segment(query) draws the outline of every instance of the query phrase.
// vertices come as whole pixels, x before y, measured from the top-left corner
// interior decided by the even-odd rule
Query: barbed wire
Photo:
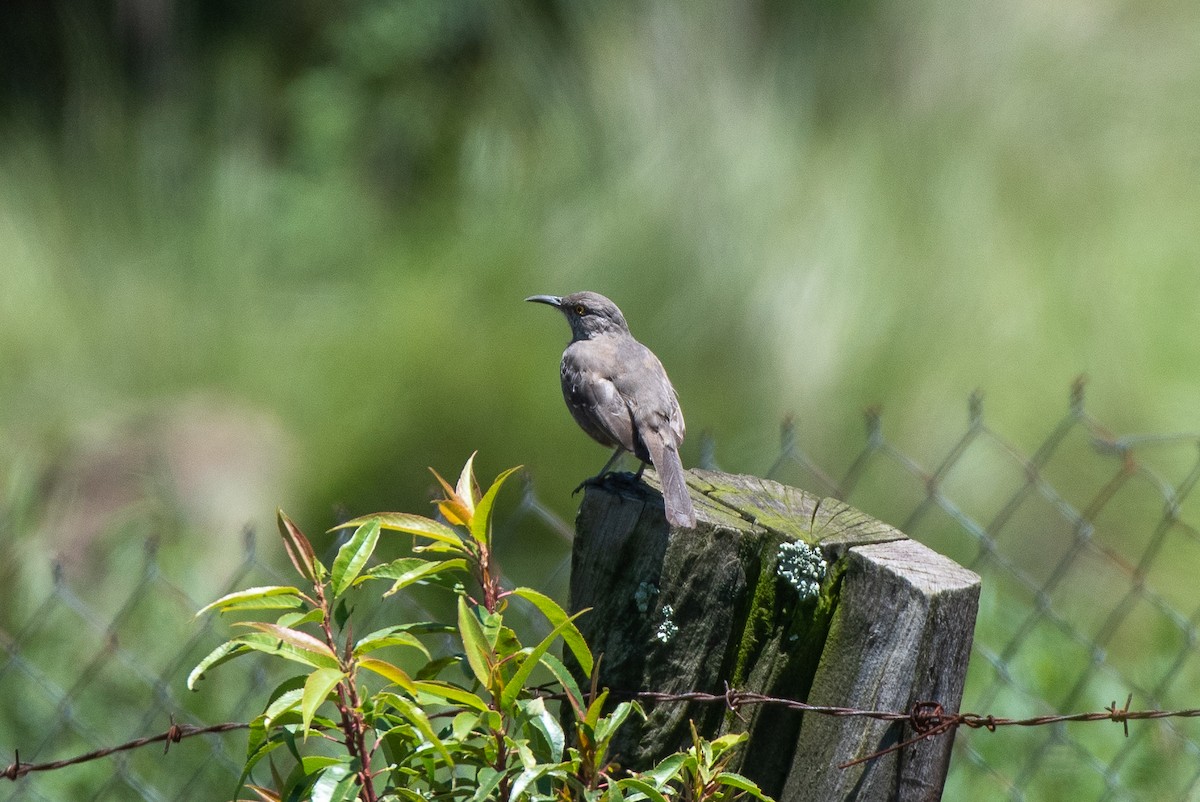
[[[917,733],[916,737],[895,744],[887,748],[838,765],[838,769],[845,769],[903,749],[922,740],[927,740],[963,727],[993,731],[1005,727],[1032,727],[1074,722],[1108,721],[1123,724],[1125,737],[1129,736],[1128,721],[1179,718],[1200,718],[1200,709],[1162,710],[1155,709],[1131,710],[1132,693],[1121,708],[1114,700],[1105,710],[1067,714],[1054,714],[1021,718],[965,712],[946,711],[940,703],[933,701],[918,701],[907,711],[886,711],[812,704],[756,693],[727,689],[724,694],[700,692],[670,693],[653,692],[611,693],[618,698],[633,698],[661,703],[720,703],[736,714],[742,707],[757,705],[773,705],[797,711],[842,718],[868,718],[879,721],[907,723]]]
[[[168,730],[161,733],[136,739],[114,746],[99,748],[72,758],[42,763],[21,763],[18,749],[14,762],[0,772],[0,776],[12,781],[31,773],[56,770],[100,759],[118,753],[160,742],[164,743],[164,755],[169,752],[170,745],[196,735],[219,733],[249,728],[251,724],[242,722],[230,722],[202,727],[172,723]]]
[[[938,737],[964,727],[992,732],[1005,727],[1032,727],[1074,722],[1079,723],[1106,721],[1123,724],[1125,738],[1129,736],[1128,723],[1132,721],[1177,718],[1200,718],[1200,709],[1166,710],[1149,709],[1131,710],[1132,693],[1121,708],[1114,700],[1105,710],[1018,718],[986,714],[947,711],[936,701],[919,701],[906,711],[876,710],[813,704],[754,692],[740,691],[728,686],[722,694],[697,691],[671,693],[650,691],[610,691],[610,698],[629,699],[660,704],[680,703],[721,704],[736,715],[744,707],[770,705],[801,712],[840,718],[866,718],[887,722],[907,723],[917,735],[886,748],[837,765],[842,770],[900,751],[921,741]],[[118,745],[96,749],[72,758],[42,763],[22,763],[17,752],[13,763],[0,772],[0,777],[13,781],[33,772],[52,771],[104,758],[122,752],[162,742],[165,756],[171,745],[193,736],[249,729],[250,723],[230,722],[202,727],[173,722],[165,732],[132,740]],[[535,689],[535,694],[543,699],[566,700],[566,694]]]

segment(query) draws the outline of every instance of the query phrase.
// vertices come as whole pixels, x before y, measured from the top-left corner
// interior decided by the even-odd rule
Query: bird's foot
[[[590,487],[594,486],[598,487],[610,483],[619,483],[627,485],[634,485],[640,480],[641,472],[640,470],[635,474],[627,471],[617,472],[605,472],[584,480],[572,491],[572,495],[576,495],[581,490],[586,487]]]
[[[576,495],[584,488],[590,486],[595,486],[600,485],[606,474],[602,474],[584,479],[580,484],[576,486],[572,492],[572,496]]]

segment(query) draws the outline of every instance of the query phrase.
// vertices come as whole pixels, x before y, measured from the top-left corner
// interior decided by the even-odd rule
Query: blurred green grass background
[[[699,461],[701,432],[712,436],[721,468],[762,473],[778,454],[778,421],[791,414],[804,450],[836,474],[862,445],[861,410],[882,402],[889,436],[916,456],[942,454],[962,430],[967,393],[982,390],[991,421],[1019,445],[1034,448],[1061,412],[1072,378],[1088,374],[1091,412],[1118,431],[1181,431],[1195,426],[1196,299],[1200,293],[1200,7],[1184,2],[941,3],[858,0],[848,3],[400,2],[179,4],[158,0],[74,4],[17,2],[0,37],[0,433],[10,555],[27,567],[61,554],[78,573],[103,572],[110,543],[167,531],[179,564],[221,557],[248,521],[268,530],[275,505],[320,530],[341,512],[425,508],[428,464],[450,473],[476,448],[483,477],[520,462],[528,466],[542,501],[570,520],[572,488],[607,458],[572,423],[559,396],[556,365],[568,331],[556,315],[521,303],[526,294],[591,289],[610,295],[667,366],[688,415],[685,465]],[[505,567],[534,574],[553,565],[535,537]],[[15,610],[38,583],[26,572],[0,595]],[[192,578],[203,597],[206,564]]]
[[[50,72],[27,89],[12,65],[0,158],[0,360],[4,439],[32,448],[69,446],[84,426],[202,392],[273,415],[294,449],[284,498],[311,513],[411,502],[424,492],[419,470],[479,447],[485,467],[527,462],[553,498],[604,458],[576,433],[557,396],[554,363],[567,334],[561,322],[519,302],[526,294],[592,288],[611,294],[670,368],[693,431],[713,434],[721,464],[750,471],[768,461],[778,418],[791,411],[810,450],[834,463],[859,436],[858,410],[884,402],[890,431],[917,443],[935,439],[973,387],[983,390],[990,410],[1021,431],[1040,431],[1078,372],[1090,374],[1097,416],[1127,429],[1174,430],[1189,426],[1198,343],[1192,335],[1200,206],[1194,12],[1189,4],[942,5],[938,4],[559,4],[395,3],[219,5],[189,10],[147,0],[88,15],[64,5],[48,24],[63,48]],[[37,40],[6,48],[10,62],[29,57]],[[169,15],[159,31],[139,16]]]

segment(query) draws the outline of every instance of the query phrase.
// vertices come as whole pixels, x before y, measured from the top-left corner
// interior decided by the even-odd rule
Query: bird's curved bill
[[[562,298],[558,296],[548,295],[535,295],[526,298],[525,301],[530,302],[537,302],[557,307],[561,307]]]

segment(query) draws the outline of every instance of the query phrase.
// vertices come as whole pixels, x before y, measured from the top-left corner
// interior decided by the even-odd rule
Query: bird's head
[[[564,296],[537,295],[526,298],[526,301],[542,303],[558,308],[565,316],[571,328],[575,340],[589,339],[602,334],[615,333],[629,333],[629,329],[621,311],[611,300],[597,293],[584,291]]]

